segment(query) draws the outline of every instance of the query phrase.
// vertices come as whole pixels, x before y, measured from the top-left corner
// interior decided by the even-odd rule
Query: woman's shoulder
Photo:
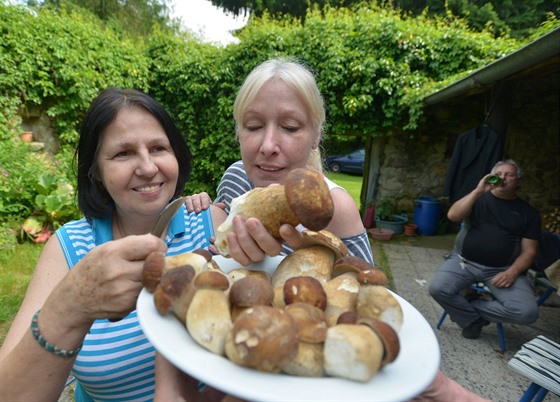
[[[225,171],[223,176],[235,176],[243,178],[248,180],[248,177],[243,164],[242,159],[231,164]]]
[[[340,237],[348,237],[360,234],[364,231],[364,229],[358,207],[351,195],[344,189],[341,187],[332,189],[330,193],[334,204],[334,214],[332,219],[327,228],[331,232]]]
[[[338,189],[336,188],[346,191],[344,188],[331,180],[326,176],[324,176],[324,179],[329,189],[329,190]]]
[[[70,234],[75,233],[79,233],[88,232],[92,230],[92,223],[84,217],[83,218],[75,220],[70,221],[64,224],[58,229],[57,228],[56,233],[59,238],[66,239]]]
[[[357,210],[358,206],[352,196],[342,187],[337,185],[337,186],[330,189],[331,196],[334,202],[337,207],[344,207],[344,209]]]
[[[91,223],[86,217],[82,217],[82,218],[70,221],[67,222],[63,224],[61,228],[65,228],[80,227],[90,226],[91,228]]]
[[[228,167],[221,179],[217,189],[217,193],[216,202],[221,202],[226,204],[226,212],[229,212],[229,205],[232,199],[237,197],[249,191],[253,188],[253,184],[245,171],[242,161],[237,161]]]

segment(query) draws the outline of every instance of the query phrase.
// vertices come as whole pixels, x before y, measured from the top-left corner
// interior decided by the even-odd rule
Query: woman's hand
[[[263,260],[266,255],[273,256],[279,255],[282,250],[282,244],[270,234],[258,219],[249,217],[246,221],[242,216],[236,216],[233,221],[233,226],[234,232],[227,235],[228,245],[231,257],[241,264],[245,266],[253,262],[258,262]],[[280,234],[283,240],[291,246],[296,247],[301,244],[302,239],[302,235],[297,229],[290,225],[284,224],[280,229]]]
[[[125,238],[105,243],[93,249],[72,269],[52,292],[45,304],[49,305],[49,299],[55,302],[59,307],[63,304],[72,306],[65,313],[74,323],[91,321],[104,318],[115,319],[122,318],[135,309],[137,297],[142,288],[142,274],[144,261],[149,254],[154,251],[166,252],[167,248],[163,241],[152,235],[147,234],[139,236],[129,236]],[[72,303],[60,302],[65,300],[72,300]]]
[[[156,352],[156,368],[155,372],[156,384],[156,389],[154,401],[177,402],[215,402],[222,401],[225,395],[224,393],[207,386],[200,387],[200,382],[179,370],[168,361],[160,354]],[[204,362],[199,363],[204,365]]]

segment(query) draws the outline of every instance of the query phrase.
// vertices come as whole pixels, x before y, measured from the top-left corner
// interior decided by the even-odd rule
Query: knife
[[[180,207],[185,201],[187,197],[181,197],[170,202],[163,210],[160,214],[155,224],[151,230],[150,233],[157,237],[162,238],[169,223]]]

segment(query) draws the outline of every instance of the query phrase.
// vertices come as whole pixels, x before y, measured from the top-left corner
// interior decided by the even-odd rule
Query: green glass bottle
[[[498,185],[502,182],[501,178],[497,175],[491,175],[487,177],[487,182],[492,185]]]

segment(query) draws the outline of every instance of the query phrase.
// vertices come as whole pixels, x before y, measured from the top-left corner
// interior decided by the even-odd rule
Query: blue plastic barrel
[[[440,202],[437,198],[431,197],[421,197],[416,200],[414,218],[414,222],[417,226],[419,235],[435,235],[438,231],[438,227],[440,219]]]

